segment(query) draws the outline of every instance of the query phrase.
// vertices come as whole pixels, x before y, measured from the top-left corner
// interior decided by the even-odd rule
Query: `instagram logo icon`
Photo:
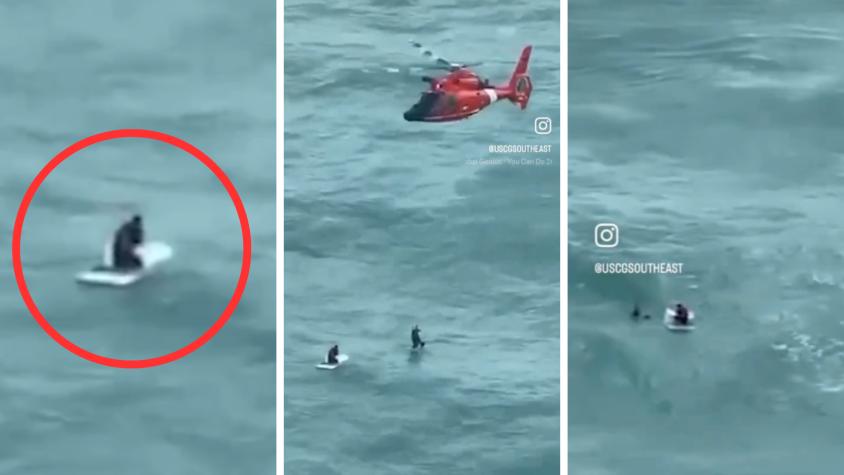
[[[619,229],[617,225],[612,223],[602,223],[595,226],[594,233],[594,239],[596,247],[605,248],[613,248],[617,246],[619,242]]]
[[[537,117],[535,120],[535,134],[546,135],[551,134],[552,130],[552,122],[551,118],[547,117]]]

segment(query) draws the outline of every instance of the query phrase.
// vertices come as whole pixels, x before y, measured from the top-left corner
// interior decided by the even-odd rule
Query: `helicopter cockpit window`
[[[433,92],[427,91],[422,93],[420,98],[417,103],[412,106],[411,110],[418,114],[423,115],[427,115],[434,107],[437,102],[441,97],[443,93]]]
[[[527,90],[528,86],[527,78],[523,77],[520,77],[517,83],[516,87],[516,91],[519,92],[524,92]]]

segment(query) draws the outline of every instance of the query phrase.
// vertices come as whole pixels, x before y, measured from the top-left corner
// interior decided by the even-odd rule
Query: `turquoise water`
[[[315,3],[289,1],[285,3],[285,473],[330,475],[431,474],[556,474],[560,471],[559,410],[559,136],[536,136],[533,121],[540,116],[559,117],[559,5],[554,2],[353,2]],[[506,103],[496,104],[467,121],[449,124],[404,123],[401,115],[420,95],[425,64],[406,41],[413,37],[453,61],[485,63],[475,68],[494,82],[507,81],[524,44],[533,44],[533,96],[526,112]],[[514,165],[493,159],[541,158],[532,154],[495,156],[487,152],[491,144],[552,144],[540,165]],[[333,341],[351,360],[332,372],[314,370]],[[410,353],[410,328],[418,323],[428,344],[422,354]]]
[[[188,474],[275,473],[275,31],[273,2],[198,1],[133,3],[96,1],[91,2],[3,2],[0,6],[0,38],[6,46],[0,60],[0,153],[3,157],[0,239],[7,250],[0,258],[0,311],[4,324],[0,345],[0,474]],[[232,179],[245,203],[253,235],[252,271],[242,302],[226,327],[209,344],[184,359],[162,367],[140,370],[104,368],[74,356],[55,343],[29,315],[15,287],[10,258],[12,223],[26,186],[52,157],[73,142],[99,132],[121,128],[147,128],[178,136],[209,154]],[[115,358],[146,358],[177,350],[199,336],[222,311],[235,286],[241,258],[241,236],[234,209],[222,186],[201,163],[175,148],[139,140],[122,140],[96,145],[71,157],[47,178],[32,202],[22,233],[22,260],[29,288],[41,311],[54,327],[82,348]],[[72,275],[96,263],[108,236],[132,210],[144,213],[149,238],[170,242],[177,254],[158,274],[127,290],[82,289]]]
[[[641,2],[574,1],[570,6],[569,176],[570,180],[569,453],[572,474],[681,474],[782,475],[839,472],[844,358],[844,330],[838,309],[842,304],[842,187],[841,84],[841,8],[829,2]],[[626,317],[637,299],[648,312],[658,314],[673,300],[685,301],[698,312],[698,328],[692,335],[668,334],[657,321],[634,324]],[[681,275],[595,275],[595,262],[683,262]],[[593,226],[606,221],[619,225],[621,241],[616,249],[598,249],[593,242]]]

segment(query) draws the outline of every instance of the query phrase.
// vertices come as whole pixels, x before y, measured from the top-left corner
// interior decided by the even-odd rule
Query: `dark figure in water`
[[[134,270],[142,267],[143,263],[134,253],[136,247],[144,243],[144,235],[141,215],[135,215],[127,222],[122,225],[115,234],[113,242],[113,266],[118,269],[125,270]]]
[[[680,303],[677,303],[675,310],[675,314],[674,318],[677,323],[683,325],[688,325],[689,319],[688,309]]]
[[[642,317],[638,304],[636,304],[631,314],[631,316],[634,320],[638,320],[641,317],[645,319],[650,319],[650,315],[646,314]]]
[[[333,345],[328,352],[327,359],[327,363],[330,364],[336,364],[338,363],[339,349],[338,345]]]
[[[417,325],[413,327],[411,334],[412,346],[413,349],[424,347],[425,343],[421,339],[419,335],[421,331]]]

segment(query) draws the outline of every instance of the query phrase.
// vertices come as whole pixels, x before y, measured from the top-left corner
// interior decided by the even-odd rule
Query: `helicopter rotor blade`
[[[433,62],[442,69],[453,71],[465,66],[458,63],[453,63],[420,43],[410,39],[409,43],[418,50],[419,54]]]

